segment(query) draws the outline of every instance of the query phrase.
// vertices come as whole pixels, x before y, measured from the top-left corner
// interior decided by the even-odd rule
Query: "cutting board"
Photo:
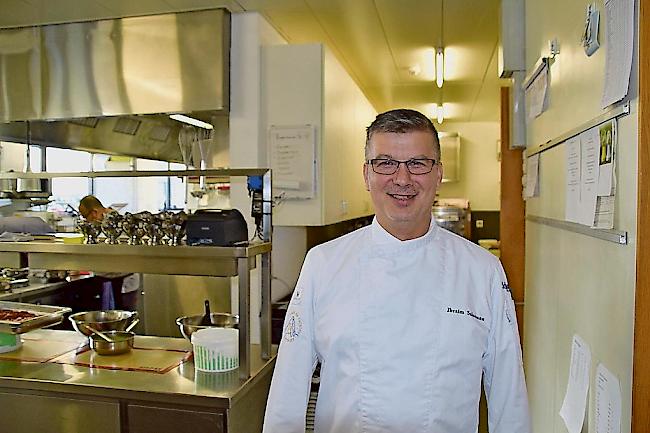
[[[77,365],[93,368],[99,368],[115,370],[138,371],[160,373],[165,373],[176,367],[190,358],[192,352],[174,350],[141,348],[135,347],[129,353],[108,356],[104,355],[99,355],[88,348],[72,356],[65,356],[54,362],[71,363]]]

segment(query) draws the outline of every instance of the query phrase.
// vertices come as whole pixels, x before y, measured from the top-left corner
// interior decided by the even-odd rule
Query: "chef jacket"
[[[504,272],[497,258],[482,248],[436,225],[432,218],[428,232],[418,239],[401,241],[386,232],[375,219],[371,225],[311,249],[307,255],[288,309],[267,404],[264,425],[264,433],[301,433],[305,431],[305,417],[312,375],[317,363],[321,362],[320,385],[315,414],[315,433],[391,432],[474,433],[478,428],[478,410],[482,378],[488,403],[488,423],[490,433],[530,433],[528,405],[514,305]]]

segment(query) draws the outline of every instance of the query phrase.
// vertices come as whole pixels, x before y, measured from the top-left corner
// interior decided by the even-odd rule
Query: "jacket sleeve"
[[[488,424],[490,433],[531,433],[527,393],[524,376],[521,350],[514,304],[504,271],[498,262],[491,283],[491,307],[492,313],[488,349],[483,360],[484,385],[488,406]]]
[[[317,363],[317,358],[315,349],[313,328],[314,318],[314,290],[318,267],[314,260],[315,253],[312,249],[307,255],[285,317],[282,339],[279,348],[267,403],[264,422],[263,433],[304,433],[306,412],[309,398],[312,374]]]

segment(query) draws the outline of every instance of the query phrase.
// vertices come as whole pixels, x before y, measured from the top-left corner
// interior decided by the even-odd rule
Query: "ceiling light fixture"
[[[442,47],[438,47],[436,51],[436,84],[438,88],[442,87],[444,79],[444,51]]]
[[[437,122],[438,124],[442,124],[444,120],[444,104],[441,103],[439,106],[438,104],[436,108]]]
[[[169,117],[174,120],[191,125],[205,129],[211,130],[215,127],[208,123],[191,117],[180,114],[171,114]]]

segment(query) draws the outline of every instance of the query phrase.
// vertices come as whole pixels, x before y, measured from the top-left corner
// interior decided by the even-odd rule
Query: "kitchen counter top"
[[[196,371],[192,360],[187,361],[165,373],[142,371],[113,370],[52,362],[31,362],[3,360],[0,353],[0,388],[26,389],[118,398],[135,398],[152,402],[177,400],[185,404],[227,408],[261,377],[269,375],[273,370],[274,358],[266,362],[261,358],[259,345],[252,345],[251,377],[246,380],[240,378],[237,370],[223,373],[207,373]],[[143,348],[163,348],[174,350],[192,352],[191,343],[185,339],[165,337],[136,336],[135,346]],[[85,345],[86,339],[81,335],[73,331],[49,330],[37,330],[29,333],[31,338],[42,338],[64,342],[76,343],[80,346]]]
[[[70,432],[91,430],[101,433],[176,433],[180,431],[199,431],[211,433],[261,431],[267,396],[276,357],[267,361],[262,359],[260,345],[251,345],[251,377],[242,380],[238,370],[221,373],[207,373],[196,371],[192,360],[185,356],[191,352],[191,344],[185,339],[164,337],[136,336],[135,348],[125,359],[142,359],[144,351],[173,353],[175,357],[169,367],[155,371],[137,371],[91,367],[78,363],[83,355],[97,363],[98,355],[78,349],[86,344],[86,338],[74,331],[37,330],[23,335],[23,347],[18,351],[0,355],[0,405],[6,413],[12,413],[13,417],[3,417],[3,429],[17,433],[31,433],[38,431]],[[48,347],[49,354],[57,354],[45,362],[7,359],[12,356],[27,357],[29,342],[33,355],[36,341]]]
[[[95,277],[91,274],[71,276],[66,279],[67,280],[47,283],[43,283],[36,279],[30,278],[29,285],[12,289],[8,291],[4,291],[0,292],[0,301],[10,301],[23,302],[23,299],[28,298],[33,298],[42,296],[57,290],[65,285]]]

